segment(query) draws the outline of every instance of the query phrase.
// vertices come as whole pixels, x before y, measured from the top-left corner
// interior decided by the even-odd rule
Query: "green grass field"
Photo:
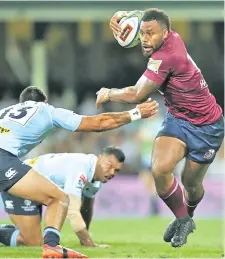
[[[61,238],[61,243],[65,246],[75,249],[93,258],[201,258],[221,258],[224,252],[223,249],[224,242],[223,235],[223,224],[222,220],[196,220],[197,229],[195,233],[190,235],[188,242],[183,248],[172,248],[170,244],[164,242],[162,239],[163,232],[170,220],[157,218],[150,218],[152,219],[136,220],[99,220],[93,221],[91,228],[92,237],[96,243],[108,244],[112,246],[106,249],[100,248],[84,248],[79,246],[78,240],[73,233],[68,223],[64,225]],[[41,248],[33,247],[21,247],[13,248],[0,246],[0,257],[15,258],[41,258]]]

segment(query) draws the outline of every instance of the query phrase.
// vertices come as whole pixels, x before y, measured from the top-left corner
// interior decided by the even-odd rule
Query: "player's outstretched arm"
[[[158,89],[160,87],[156,83],[150,80],[146,77],[143,74],[140,79],[138,81],[135,86],[130,86],[125,88],[119,89],[114,88],[110,89],[106,88],[102,88],[97,92],[96,107],[99,108],[101,104],[109,101],[123,103],[140,103],[147,100],[152,92]]]
[[[123,112],[107,113],[103,113],[95,116],[91,116],[83,117],[81,122],[79,126],[76,130],[77,131],[94,131],[98,132],[105,131],[120,127],[131,122],[131,121],[143,118],[147,118],[153,116],[157,111],[158,103],[154,101],[149,101],[139,104],[136,108],[129,111]]]

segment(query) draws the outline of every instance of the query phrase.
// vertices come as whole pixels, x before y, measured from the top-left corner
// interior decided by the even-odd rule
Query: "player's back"
[[[52,122],[51,116],[49,113],[48,104],[41,102],[27,101],[27,102],[15,104],[0,111],[0,148],[5,150],[19,157],[23,156],[36,146],[42,142],[42,141],[53,127]]]
[[[49,179],[62,188],[66,189],[71,188],[71,184],[74,186],[81,181],[82,188],[87,182],[91,182],[94,174],[97,157],[93,154],[73,153],[56,153],[58,154],[51,153],[53,154],[46,154],[30,160],[25,160],[25,162],[31,166],[43,175]]]

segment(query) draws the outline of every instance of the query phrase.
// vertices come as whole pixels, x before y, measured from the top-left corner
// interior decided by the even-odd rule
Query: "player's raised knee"
[[[63,192],[62,196],[60,200],[60,204],[63,205],[63,206],[68,208],[69,207],[70,199],[68,194],[64,192]]]
[[[196,191],[201,184],[202,186],[202,183],[201,182],[197,183],[195,182],[191,183],[190,181],[183,181],[183,180],[182,178],[182,183],[184,187],[187,192],[192,193],[196,192]]]
[[[61,190],[62,189],[57,188],[58,190],[47,197],[47,199],[45,203],[46,206],[48,206],[55,202],[56,201],[62,205],[64,207],[68,207],[69,205],[70,199],[68,194]]]
[[[166,158],[162,161],[157,160],[159,159],[153,159],[152,161],[152,165],[151,167],[152,173],[154,177],[155,178],[156,178],[168,173],[171,173],[175,167],[175,163],[169,159],[166,159]]]

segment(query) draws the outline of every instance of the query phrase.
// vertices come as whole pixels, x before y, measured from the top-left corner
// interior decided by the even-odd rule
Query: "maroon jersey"
[[[182,39],[176,32],[170,31],[168,36],[160,49],[153,53],[149,61],[147,69],[144,73],[145,76],[156,83],[160,86],[159,90],[164,96],[165,105],[168,107],[168,111],[173,114],[177,118],[182,118],[196,125],[202,125],[211,124],[219,119],[222,114],[222,109],[216,102],[215,98],[209,91],[208,86],[200,70],[187,52],[186,48]]]

